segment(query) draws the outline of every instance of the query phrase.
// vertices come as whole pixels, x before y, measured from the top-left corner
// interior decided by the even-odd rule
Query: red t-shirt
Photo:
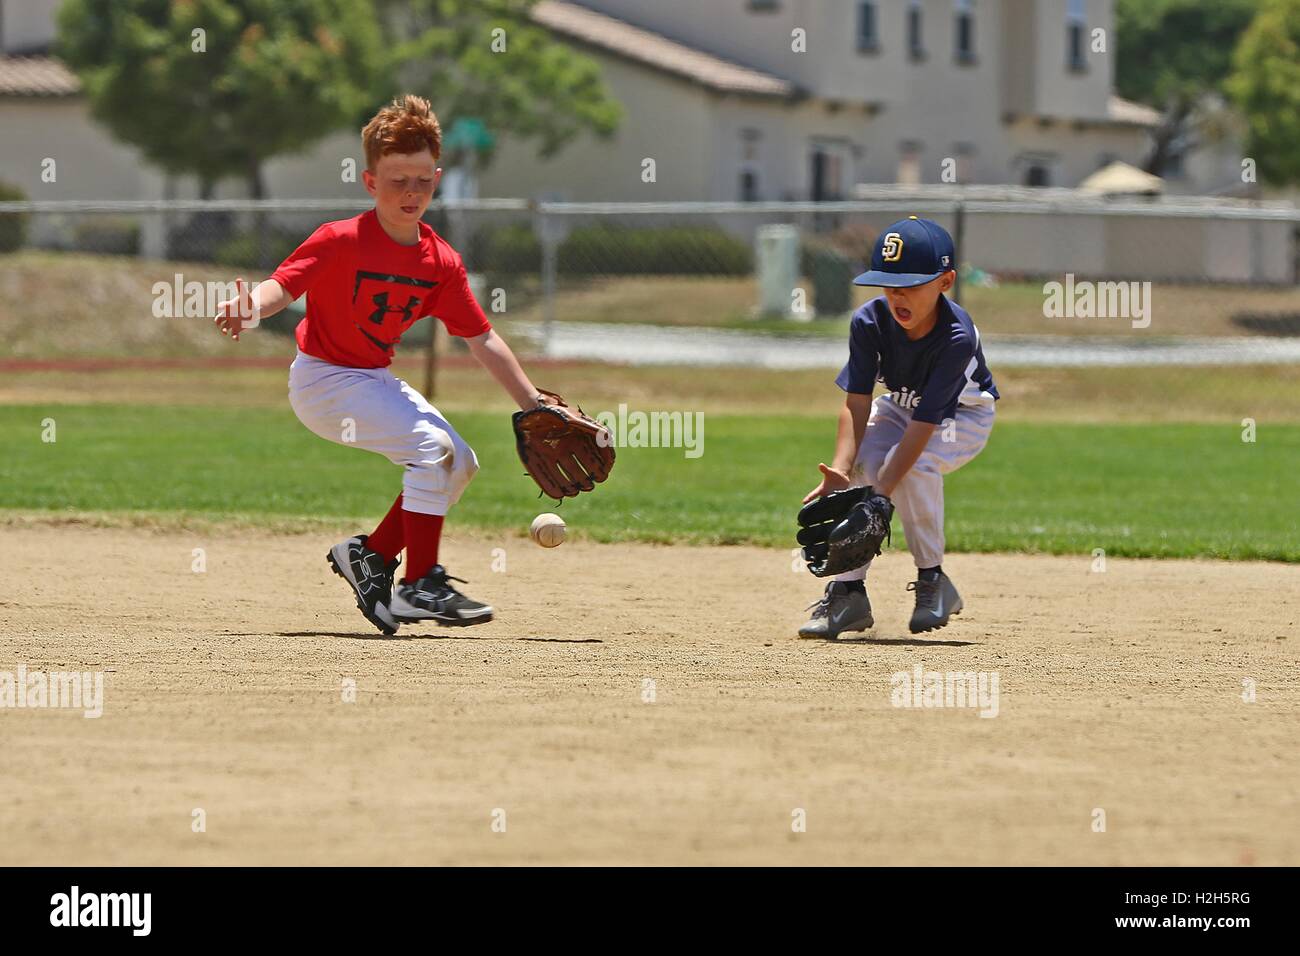
[[[473,337],[489,331],[491,325],[470,291],[465,267],[458,253],[422,221],[419,225],[420,241],[411,247],[397,243],[383,230],[373,209],[356,217],[323,224],[286,259],[271,276],[295,298],[307,293],[306,317],[296,327],[296,341],[301,352],[337,365],[364,368],[387,367],[400,336],[419,319],[434,314],[454,336]]]

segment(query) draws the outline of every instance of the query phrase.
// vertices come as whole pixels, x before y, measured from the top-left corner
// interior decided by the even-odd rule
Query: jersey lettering
[[[920,404],[922,397],[920,393],[907,387],[890,392],[891,398],[901,409],[914,409]]]

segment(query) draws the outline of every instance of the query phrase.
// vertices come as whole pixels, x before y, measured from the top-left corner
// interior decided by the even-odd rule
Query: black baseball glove
[[[822,496],[802,507],[798,515],[799,530],[796,539],[802,547],[803,556],[812,574],[819,577],[834,575],[859,568],[881,552],[881,543],[889,540],[894,506],[888,497],[875,492],[871,486],[848,489]]]

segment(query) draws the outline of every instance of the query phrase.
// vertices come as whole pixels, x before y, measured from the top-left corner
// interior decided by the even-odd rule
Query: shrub
[[[828,232],[805,236],[803,244],[802,271],[804,275],[810,275],[813,265],[811,253],[817,250],[826,250],[834,252],[846,258],[856,268],[860,266],[863,271],[869,266],[872,250],[879,231],[867,223],[852,223]]]
[[[196,262],[213,262],[217,249],[235,233],[234,214],[227,211],[203,211],[192,214],[180,225],[170,229],[167,238],[167,259]]]
[[[80,251],[114,255],[138,255],[140,246],[141,228],[139,222],[130,218],[89,214],[78,222],[73,231],[73,248]]]
[[[644,228],[604,225],[591,225],[574,228],[558,247],[558,269],[565,275],[748,275],[754,270],[751,246],[714,227],[676,226]],[[470,258],[475,270],[495,275],[540,272],[542,255],[541,245],[531,224],[515,224],[479,234]]]
[[[753,271],[753,257],[750,245],[714,227],[674,226],[647,228],[598,225],[576,228],[559,248],[559,269],[566,274],[645,275],[747,275]]]
[[[541,245],[530,224],[518,223],[479,234],[481,245],[470,259],[477,271],[494,274],[536,273],[540,271],[541,261]]]
[[[305,236],[295,236],[269,229],[262,240],[260,257],[256,232],[249,231],[237,233],[217,246],[213,259],[219,265],[238,268],[274,268],[294,251]]]
[[[26,244],[28,226],[30,215],[25,213],[0,213],[0,253],[15,252]],[[0,201],[25,201],[28,197],[18,188],[0,181]]]

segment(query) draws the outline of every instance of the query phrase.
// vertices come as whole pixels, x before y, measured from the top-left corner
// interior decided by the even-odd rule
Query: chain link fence
[[[492,200],[434,203],[425,219],[463,254],[484,309],[543,353],[568,358],[667,364],[831,365],[842,352],[844,319],[877,291],[851,285],[866,267],[872,243],[888,224],[913,213],[937,220],[956,237],[961,277],[953,295],[971,311],[987,340],[999,345],[1002,364],[1143,364],[1296,363],[1300,358],[1300,292],[1296,287],[1298,211],[1292,206],[1204,201],[1083,201],[1074,194],[910,193],[895,189],[851,202],[594,204]],[[62,354],[157,348],[156,340],[97,341],[93,322],[78,331],[77,310],[157,316],[163,286],[171,282],[171,309],[190,302],[184,285],[266,275],[318,224],[369,209],[368,202],[280,201],[0,202],[0,330],[7,355],[40,355],[51,339],[42,323],[59,326]],[[428,345],[430,323],[420,324],[405,345]],[[296,315],[267,322],[273,330],[289,332]]]

